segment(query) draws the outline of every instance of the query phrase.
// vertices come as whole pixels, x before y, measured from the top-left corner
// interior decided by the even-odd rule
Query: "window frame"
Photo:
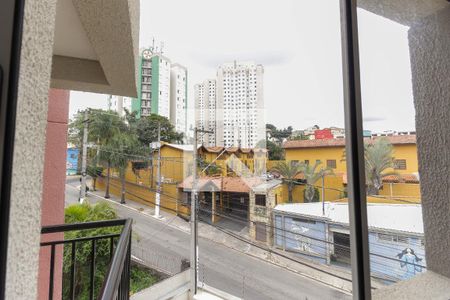
[[[266,195],[260,194],[255,194],[255,206],[257,206],[266,207],[267,203],[267,199]],[[262,197],[264,197],[264,205],[257,203],[261,201],[261,196]],[[258,199],[259,197],[260,199]]]

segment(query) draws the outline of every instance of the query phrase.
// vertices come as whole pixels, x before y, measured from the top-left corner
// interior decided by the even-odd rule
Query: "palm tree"
[[[97,152],[99,156],[98,158],[106,164],[107,173],[105,193],[105,198],[110,198],[110,176],[111,162],[110,153],[115,149],[110,149],[107,151],[101,151],[102,147],[107,147],[111,139],[120,132],[126,129],[126,126],[124,122],[116,112],[112,111],[93,110],[90,114],[89,117],[90,122],[89,127],[89,139],[99,143],[98,147],[101,148]]]
[[[296,178],[295,178],[299,173],[303,172],[303,168],[304,168],[303,164],[297,163],[295,163],[291,161],[282,161],[277,164],[272,170],[278,172],[282,177],[283,182],[288,185],[288,199],[289,203],[293,203],[293,197],[292,195],[293,189],[296,183]]]
[[[314,200],[315,195],[316,191],[315,183],[321,178],[328,175],[332,175],[333,173],[332,169],[328,168],[322,168],[319,170],[316,169],[323,163],[319,160],[318,159],[313,166],[306,164],[304,166],[303,172],[302,172],[304,176],[304,180],[306,181],[305,193],[305,202],[313,202]]]
[[[126,171],[128,164],[132,159],[137,157],[141,150],[140,144],[136,136],[128,133],[119,133],[113,137],[108,145],[108,149],[115,149],[112,151],[110,151],[110,157],[111,166],[118,169],[121,182],[121,203],[125,203],[125,177]]]
[[[374,141],[376,142],[370,144],[368,143],[365,144],[365,171],[367,186],[367,193],[370,195],[377,195],[383,184],[382,180],[384,176],[391,175],[396,175],[396,172],[387,172],[387,170],[394,167],[393,147],[391,143],[385,138],[380,138]]]

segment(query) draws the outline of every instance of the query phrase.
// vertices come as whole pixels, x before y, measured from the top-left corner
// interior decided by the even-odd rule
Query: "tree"
[[[102,202],[92,205],[87,201],[80,204],[74,204],[65,208],[65,224],[117,219],[118,215],[108,202]],[[75,280],[74,284],[76,299],[89,299],[90,277],[89,266],[90,268],[91,246],[91,242],[76,242],[76,257]],[[96,241],[96,251],[94,281],[94,295],[98,295],[101,286],[104,281],[110,260],[110,238],[106,239],[100,239]],[[133,265],[131,267],[131,293],[141,290],[155,283],[157,278],[148,271]],[[66,240],[95,236],[115,234],[120,234],[120,227],[105,227],[87,230],[79,230],[69,231],[64,234]],[[64,248],[63,261],[63,292],[62,299],[70,299],[71,264],[72,254],[71,244],[67,244]]]
[[[107,176],[105,192],[105,198],[110,198],[110,180],[111,158],[111,151],[114,151],[114,148],[108,147],[108,145],[112,138],[118,134],[122,131],[126,130],[126,125],[117,113],[113,111],[96,110],[92,110],[89,116],[90,123],[89,126],[89,132],[90,140],[95,141],[100,148],[98,152],[100,154],[99,159],[106,163],[107,172]],[[102,147],[107,147],[109,152],[101,151]]]
[[[204,173],[209,176],[218,175],[216,174],[221,174],[222,170],[220,166],[215,163],[211,163],[211,164],[205,161],[204,158],[200,157],[198,157],[197,164],[198,169],[201,171],[205,170]]]
[[[283,160],[284,158],[284,151],[282,147],[270,141],[262,140],[261,140],[257,143],[255,148],[266,149],[267,149],[269,156],[269,160]]]
[[[370,195],[377,195],[383,184],[382,180],[384,176],[391,175],[395,175],[398,173],[392,172],[387,172],[387,170],[394,167],[393,147],[391,143],[385,138],[376,139],[374,143],[365,143],[365,150],[364,154],[365,158],[365,172],[367,187],[367,193]]]
[[[293,189],[296,184],[296,176],[302,172],[303,172],[303,164],[296,163],[289,161],[282,161],[277,164],[272,170],[278,172],[282,177],[283,183],[287,184],[288,188],[288,199],[289,203],[293,203],[293,197],[292,195]]]
[[[167,118],[154,114],[149,115],[151,116],[143,117],[139,120],[136,125],[136,133],[139,140],[143,145],[147,145],[158,140],[158,123],[161,127],[161,140],[166,142],[173,143],[183,143],[183,134],[175,131],[174,127]]]
[[[121,182],[121,203],[125,203],[125,175],[128,164],[132,159],[138,157],[139,154],[142,153],[142,148],[136,136],[132,134],[123,132],[114,136],[111,140],[108,145],[108,149],[110,153],[109,159],[112,167],[117,169],[119,171],[119,175]]]
[[[107,111],[99,109],[90,109],[89,114],[89,128],[88,141],[93,142],[97,144],[97,152],[98,156],[96,157],[95,161],[99,160],[105,164],[107,171],[107,177],[105,193],[105,198],[109,198],[110,169],[111,165],[109,155],[110,152],[100,151],[100,149],[108,144],[112,137],[122,131],[126,130],[126,125],[121,117],[114,111]],[[82,146],[82,142],[84,126],[84,115],[85,111],[79,111],[69,125],[69,131],[68,138],[69,142],[74,143],[80,150]],[[88,151],[88,158],[92,158],[92,151]]]
[[[316,161],[312,167],[310,164],[303,164],[303,169],[302,173],[303,173],[306,184],[304,195],[305,195],[305,202],[314,202],[317,188],[313,185],[321,178],[328,175],[332,175],[333,173],[332,169],[328,168],[322,168],[319,170],[316,169],[323,163],[320,161]]]
[[[96,181],[98,177],[102,175],[103,169],[104,168],[100,166],[91,165],[87,166],[87,174],[92,178],[93,182],[93,191],[97,190],[96,189]]]

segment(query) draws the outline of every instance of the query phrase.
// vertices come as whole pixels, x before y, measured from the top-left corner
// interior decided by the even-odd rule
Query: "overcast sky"
[[[280,127],[292,126],[299,130],[316,124],[322,127],[344,125],[343,116],[339,0],[316,1],[296,0],[229,0],[225,1],[209,0],[169,0],[159,1],[141,0],[140,47],[150,46],[153,38],[164,43],[164,54],[173,61],[187,66],[189,74],[189,107],[193,106],[193,85],[209,78],[214,78],[218,64],[235,60],[253,61],[264,66],[264,98],[266,113],[266,121]],[[388,130],[414,130],[414,114],[407,34],[408,28],[363,10],[358,10],[363,108],[365,129],[377,131]],[[71,92],[71,114],[84,107],[106,107],[107,95]]]

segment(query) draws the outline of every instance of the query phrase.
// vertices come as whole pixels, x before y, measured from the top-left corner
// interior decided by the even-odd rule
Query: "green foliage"
[[[395,172],[386,172],[387,169],[395,167],[394,166],[393,147],[389,140],[385,138],[380,138],[375,140],[375,142],[370,144],[368,143],[365,144],[365,173],[368,190],[368,194],[377,195],[382,187],[383,186],[382,179],[385,176],[393,174],[395,175]]]
[[[68,206],[65,210],[65,223],[76,223],[116,219],[118,217],[116,212],[108,202],[100,202],[94,205],[85,202],[82,204],[76,204]],[[75,289],[76,299],[89,299],[89,283],[91,255],[91,241],[87,242],[77,242],[76,247],[76,258]],[[109,263],[110,255],[110,242],[108,238],[107,240],[97,240],[96,245],[96,264],[94,280],[95,284],[94,295],[98,295],[105,278]],[[130,292],[134,293],[155,283],[159,278],[153,275],[146,269],[133,265],[131,269],[131,283]],[[87,230],[70,231],[65,233],[65,239],[71,239],[112,234],[120,234],[121,230],[121,226],[116,226]],[[64,247],[63,266],[63,299],[69,299],[70,287],[71,251],[71,246],[69,244]],[[116,243],[118,238],[115,238]]]
[[[131,278],[130,290],[130,294],[133,294],[152,285],[156,283],[159,279],[158,277],[154,275],[146,269],[142,267],[135,265],[131,268],[130,274]]]
[[[198,169],[201,171],[202,171],[206,168],[207,168],[203,173],[209,176],[218,175],[216,174],[221,174],[222,170],[220,166],[219,166],[215,163],[210,164],[203,159],[202,157],[198,157],[197,164]]]
[[[100,202],[94,205],[90,205],[87,201],[82,204],[77,204],[71,205],[65,209],[65,223],[77,223],[95,221],[116,219],[117,215],[114,209],[106,202]],[[78,299],[89,299],[89,276],[90,274],[89,267],[91,259],[91,242],[77,242],[76,257],[75,291]],[[95,294],[97,295],[100,289],[107,271],[109,260],[109,240],[98,240],[96,244],[96,261],[95,284]],[[120,227],[116,227],[96,228],[98,229],[70,231],[65,233],[65,240],[101,235],[114,234],[120,234]],[[68,300],[70,289],[71,248],[70,244],[64,247],[63,266],[63,298]]]
[[[318,188],[314,187],[313,188],[314,193],[312,197],[308,202],[319,202],[320,198],[320,193]],[[307,198],[306,194],[307,190],[308,189],[304,189],[303,192],[303,196],[306,201]]]
[[[261,140],[256,144],[256,148],[265,149],[269,150],[268,151],[268,156],[269,160],[283,160],[284,158],[284,151],[282,147],[270,141],[266,140]]]
[[[310,164],[303,164],[303,171],[304,179],[306,183],[304,194],[304,202],[314,202],[315,197],[315,193],[316,187],[314,186],[318,180],[325,176],[330,175],[334,175],[332,169],[328,168],[323,168],[321,167],[318,171],[318,167],[323,163],[320,161],[316,161],[312,167]]]
[[[274,138],[280,143],[284,140],[283,139],[287,138],[291,136],[293,130],[292,126],[288,126],[287,128],[281,129],[277,129],[276,126],[275,126],[271,124],[266,124],[266,130],[270,135],[270,136]]]
[[[182,143],[183,139],[183,134],[175,131],[174,127],[167,118],[154,114],[149,115],[151,116],[143,117],[137,121],[136,128],[136,132],[138,139],[142,144],[147,145],[158,140],[158,122],[161,127],[161,140],[166,142],[173,143]]]
[[[288,200],[291,204],[293,202],[293,198],[292,194],[294,186],[297,184],[296,176],[302,172],[303,172],[303,166],[302,164],[294,163],[290,161],[281,161],[271,170],[277,172],[282,176],[283,183],[287,184],[288,188]]]

